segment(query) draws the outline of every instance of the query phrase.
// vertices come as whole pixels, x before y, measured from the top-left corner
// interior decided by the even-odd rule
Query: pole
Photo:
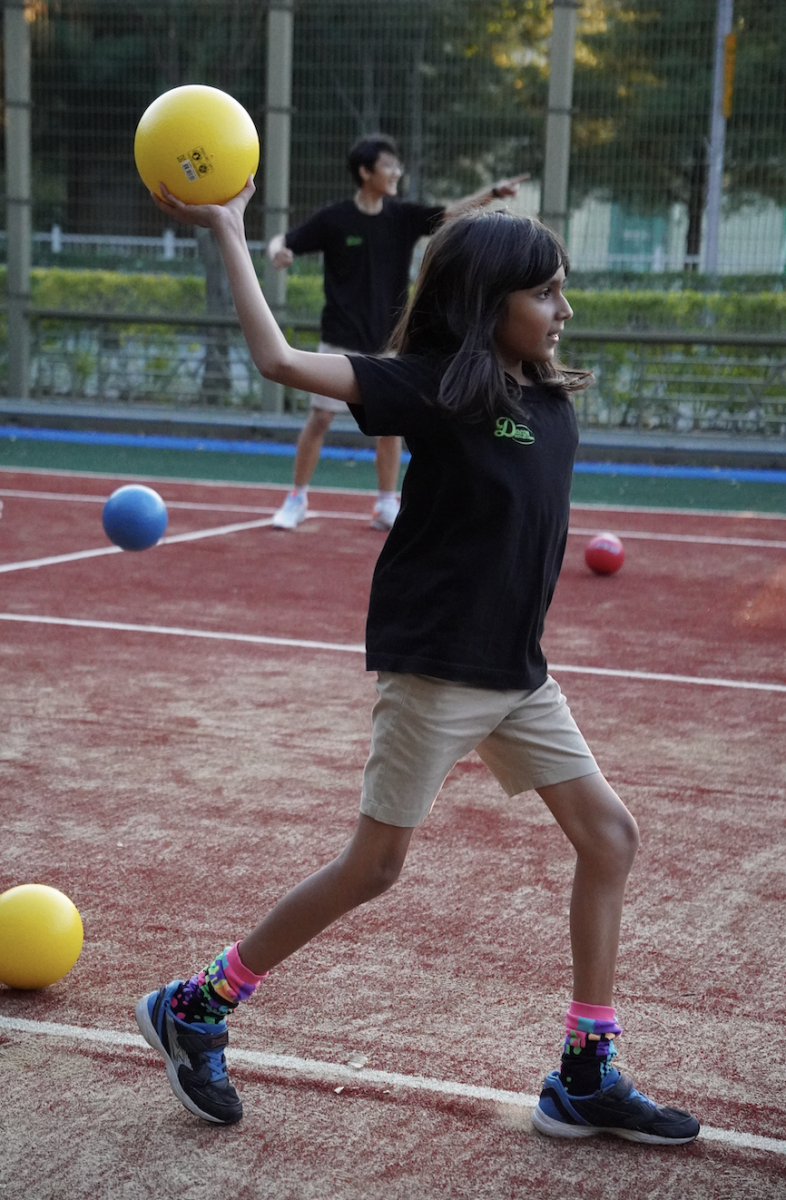
[[[717,275],[719,264],[719,234],[723,186],[726,122],[724,98],[727,89],[726,68],[727,49],[733,23],[733,0],[718,0],[709,153],[706,217],[705,272],[710,275]]]
[[[578,6],[579,0],[553,0],[553,26],[550,51],[550,68],[543,186],[540,218],[564,239],[566,234],[568,218],[568,191],[575,39]]]
[[[270,0],[268,19],[267,86],[264,170],[264,237],[267,244],[274,235],[287,231],[289,216],[293,15],[293,0]],[[264,270],[264,284],[266,297],[275,315],[280,316],[286,308],[287,284],[286,273],[275,269],[266,256]],[[263,408],[268,411],[282,412],[284,392],[283,386],[266,380],[263,389]]]
[[[24,399],[29,396],[30,338],[29,308],[30,304],[31,236],[30,67],[30,36],[25,14],[25,0],[4,0],[4,36],[6,131],[7,278],[8,392],[10,397]]]

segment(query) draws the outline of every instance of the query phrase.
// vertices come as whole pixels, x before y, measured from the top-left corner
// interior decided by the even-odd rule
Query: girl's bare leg
[[[251,972],[261,975],[296,951],[345,913],[384,892],[398,879],[414,830],[387,825],[361,814],[352,840],[338,857],[289,891],[239,945],[240,959]]]
[[[574,985],[573,999],[586,1004],[611,1006],[625,885],[638,849],[638,830],[635,820],[602,775],[598,773],[537,790],[577,852],[570,911],[570,924]]]

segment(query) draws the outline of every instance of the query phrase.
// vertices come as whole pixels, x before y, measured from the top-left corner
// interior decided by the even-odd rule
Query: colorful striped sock
[[[170,1004],[173,1014],[179,1019],[188,1023],[219,1024],[235,1009],[240,1002],[248,1000],[266,975],[258,976],[246,968],[239,957],[238,942],[223,951],[202,971],[194,975],[177,989],[170,999]]]
[[[566,1033],[561,1063],[560,1080],[571,1095],[589,1095],[599,1090],[604,1079],[613,1068],[612,1063],[616,1053],[614,1039],[622,1032],[613,1007],[588,1005],[572,1001],[566,1016]]]

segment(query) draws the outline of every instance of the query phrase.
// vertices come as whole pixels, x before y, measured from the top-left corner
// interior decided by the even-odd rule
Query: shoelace
[[[227,1077],[225,1054],[223,1050],[209,1050],[204,1052],[204,1058],[208,1068],[212,1082],[219,1082]]]
[[[640,1092],[635,1088],[633,1088],[630,1094],[629,1098],[634,1098],[653,1110],[657,1110],[658,1105],[647,1096]]]

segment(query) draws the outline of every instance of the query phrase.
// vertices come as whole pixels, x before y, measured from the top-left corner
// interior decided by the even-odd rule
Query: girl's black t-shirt
[[[401,510],[379,556],[372,582],[366,635],[367,669],[426,675],[496,689],[536,689],[546,680],[547,666],[540,644],[545,618],[559,575],[567,537],[571,480],[578,435],[574,406],[567,396],[543,387],[523,387],[521,419],[484,417],[480,422],[459,421],[444,414],[425,399],[436,394],[444,364],[428,358],[408,354],[394,359],[350,358],[364,404],[350,408],[361,430],[368,435],[402,435],[412,456],[403,482]]]

